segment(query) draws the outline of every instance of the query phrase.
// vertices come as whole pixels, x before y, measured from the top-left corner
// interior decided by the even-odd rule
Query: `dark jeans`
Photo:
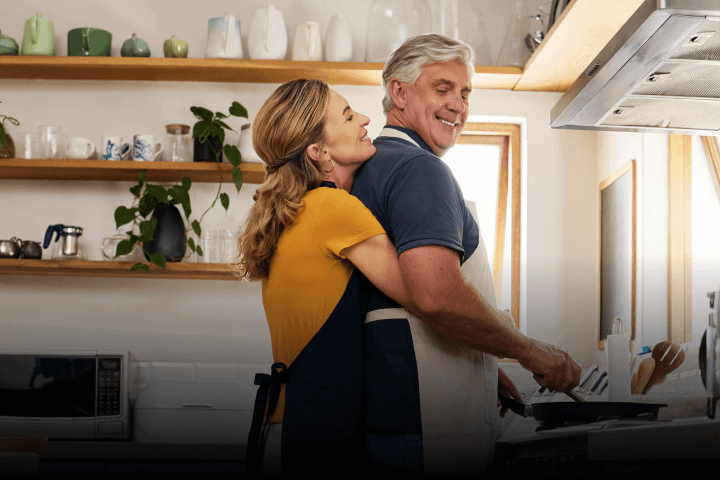
[[[416,476],[423,473],[423,457],[422,434],[383,434],[367,433],[366,438],[366,443],[369,462],[368,474],[407,473]]]

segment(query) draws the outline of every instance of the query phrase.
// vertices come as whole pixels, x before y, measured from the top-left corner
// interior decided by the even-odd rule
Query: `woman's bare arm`
[[[396,249],[386,234],[381,234],[369,238],[348,248],[343,249],[340,253],[347,257],[380,291],[406,308],[411,306],[409,297],[401,271]]]

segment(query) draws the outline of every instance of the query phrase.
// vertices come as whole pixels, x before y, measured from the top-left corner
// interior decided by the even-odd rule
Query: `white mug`
[[[317,22],[308,21],[297,24],[293,45],[292,54],[292,60],[297,61],[322,61],[322,49],[319,26]]]
[[[89,159],[96,153],[96,147],[91,141],[85,138],[77,137],[71,137],[66,144],[66,155],[68,159]]]
[[[332,62],[351,62],[353,51],[352,40],[352,34],[348,20],[344,15],[336,15],[331,18],[327,29],[326,38],[326,47],[325,60]]]
[[[155,161],[162,151],[163,147],[162,142],[155,142],[155,137],[151,134],[138,134],[134,136],[132,151],[132,160],[137,161]]]
[[[130,145],[127,143],[123,143],[121,136],[110,135],[102,138],[100,150],[100,159],[114,161],[125,160],[129,158],[131,151]]]

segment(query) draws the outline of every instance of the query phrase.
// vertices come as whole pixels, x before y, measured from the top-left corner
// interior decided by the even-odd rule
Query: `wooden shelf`
[[[213,162],[153,162],[83,160],[4,159],[0,158],[0,179],[88,180],[103,181],[137,181],[141,170],[147,170],[146,180],[154,182],[179,182],[185,176],[189,177],[193,182],[214,183],[219,181],[218,169],[220,170],[223,182],[232,183],[232,166],[227,163],[218,164]],[[265,180],[265,164],[249,163],[241,163],[244,184],[260,184]]]
[[[567,6],[558,20],[526,64],[523,74],[514,87],[514,91],[526,91],[565,92],[583,72],[590,63],[620,29],[645,0],[573,0]]]
[[[332,85],[381,85],[382,63],[280,61],[228,59],[105,57],[12,56],[0,56],[0,79],[112,80],[254,83],[281,83],[300,78],[309,78],[322,80]],[[477,66],[473,84],[474,88],[493,89],[512,89],[522,74],[522,69],[517,67],[497,67]]]
[[[151,270],[150,274],[140,271],[129,271],[134,262],[102,261],[88,261],[76,260],[66,261],[15,259],[0,259],[0,275],[31,275],[87,277],[119,277],[131,279],[183,279],[206,280],[240,280],[232,272],[230,266],[226,264],[194,263],[168,263],[165,270],[147,262]]]

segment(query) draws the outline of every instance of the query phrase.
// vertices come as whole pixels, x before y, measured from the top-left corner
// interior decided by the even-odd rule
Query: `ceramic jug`
[[[21,55],[45,55],[54,56],[56,52],[53,23],[47,19],[43,19],[41,13],[37,13],[36,15],[27,20],[25,24],[22,45]]]
[[[224,17],[219,17],[213,18],[208,21],[208,37],[205,52],[205,58],[230,58],[239,59],[243,58],[241,38],[241,28],[240,21],[235,19],[235,15],[227,13]]]
[[[308,21],[297,24],[293,45],[292,56],[292,60],[301,61],[322,61],[322,49],[319,26],[317,22]]]
[[[325,57],[326,61],[335,62],[351,62],[353,50],[352,43],[352,34],[348,20],[344,15],[336,15],[331,18],[327,28],[326,41],[326,48]]]
[[[287,51],[287,33],[285,24],[283,18],[283,14],[272,5],[268,5],[268,7],[259,9],[255,11],[252,21],[248,41],[249,53],[250,59],[273,60],[281,60],[285,58]]]
[[[19,55],[19,46],[16,41],[12,38],[8,36],[2,34],[0,29],[0,55]]]
[[[167,58],[187,58],[189,50],[188,42],[177,38],[174,34],[170,39],[164,41],[163,45],[164,51],[164,56]]]

